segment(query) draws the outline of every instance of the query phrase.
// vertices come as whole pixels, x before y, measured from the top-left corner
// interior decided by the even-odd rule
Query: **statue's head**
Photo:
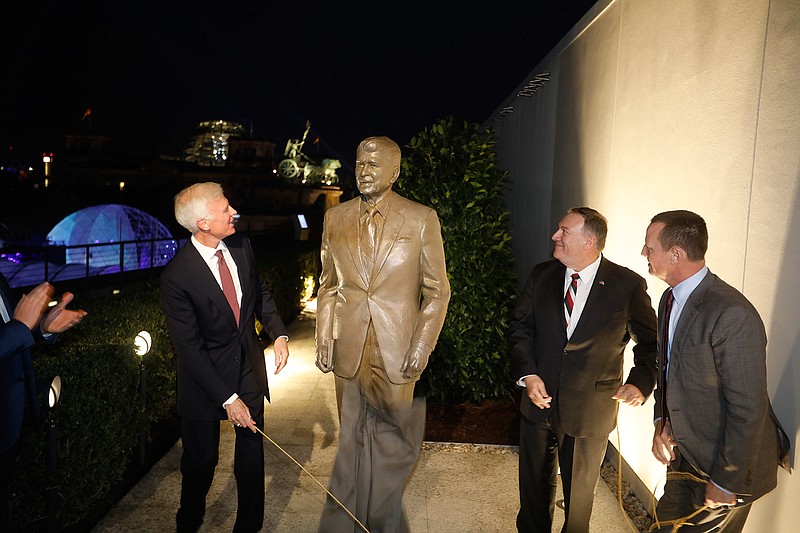
[[[356,155],[355,174],[358,189],[360,193],[373,203],[377,201],[390,191],[400,173],[401,151],[397,143],[385,136],[375,136],[366,138],[359,144]]]

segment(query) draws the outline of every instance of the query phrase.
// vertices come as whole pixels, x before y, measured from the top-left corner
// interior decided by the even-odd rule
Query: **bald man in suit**
[[[709,271],[704,258],[708,243],[707,227],[702,217],[690,211],[678,210],[659,213],[652,218],[647,230],[642,255],[648,259],[649,272],[669,285],[659,304],[660,349],[664,357],[659,367],[659,381],[655,396],[655,427],[652,450],[655,457],[668,467],[665,489],[656,509],[657,520],[663,522],[657,531],[672,531],[674,520],[694,515],[681,529],[681,533],[722,532],[729,533],[742,531],[752,503],[776,486],[778,464],[788,464],[788,440],[773,411],[768,395],[766,375],[766,331],[757,310],[740,292]]]
[[[402,491],[417,459],[422,442],[425,416],[424,403],[414,400],[414,388],[434,348],[445,319],[450,293],[439,219],[433,209],[402,197],[390,189],[400,174],[401,151],[395,142],[386,137],[369,137],[359,144],[356,156],[356,179],[361,196],[326,211],[321,248],[322,271],[318,296],[316,333],[317,365],[324,372],[334,371],[340,424],[339,444],[329,489],[370,531],[385,533],[409,531],[402,507]],[[320,532],[340,533],[363,530],[329,499],[321,521]]]

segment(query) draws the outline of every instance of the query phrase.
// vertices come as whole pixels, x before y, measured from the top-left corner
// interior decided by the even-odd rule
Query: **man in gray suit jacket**
[[[514,312],[510,327],[510,355],[512,375],[518,385],[525,388],[521,401],[519,481],[520,499],[517,527],[520,533],[550,533],[553,519],[558,466],[560,466],[565,506],[564,533],[584,533],[588,532],[594,493],[610,433],[615,426],[618,402],[639,407],[654,388],[656,376],[656,317],[642,277],[631,270],[611,262],[602,255],[607,232],[607,223],[604,216],[591,207],[569,209],[553,236],[555,259],[535,266]],[[631,339],[634,343],[634,365],[625,380],[623,373],[624,353]]]
[[[657,506],[656,514],[663,531],[670,531],[675,520],[694,515],[680,531],[703,532],[738,532],[742,530],[753,501],[774,489],[781,448],[781,428],[774,415],[768,395],[766,379],[766,332],[758,312],[742,294],[709,271],[703,260],[709,239],[705,222],[698,214],[687,211],[670,211],[654,215],[647,230],[642,255],[648,259],[649,272],[669,285],[659,303],[660,374],[656,397],[653,455],[668,468],[665,491]]]

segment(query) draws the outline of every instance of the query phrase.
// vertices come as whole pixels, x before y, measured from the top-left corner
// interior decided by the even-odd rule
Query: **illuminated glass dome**
[[[77,248],[66,248],[66,262],[85,264],[88,252],[89,266],[107,272],[138,269],[165,265],[174,255],[177,248],[177,244],[168,229],[154,217],[143,211],[129,206],[114,204],[107,204],[89,207],[75,212],[66,217],[53,227],[47,237],[50,245],[67,246],[82,246]]]

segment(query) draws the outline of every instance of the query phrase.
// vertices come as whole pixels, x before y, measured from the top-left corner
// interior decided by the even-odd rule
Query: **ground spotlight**
[[[50,385],[48,399],[49,409],[46,428],[46,454],[45,461],[46,491],[45,500],[48,532],[57,532],[57,517],[59,505],[58,486],[57,481],[59,437],[57,421],[57,406],[61,397],[62,386],[61,377],[56,375]]]
[[[60,399],[61,393],[61,379],[58,375],[54,377],[51,383],[49,391],[49,406],[52,410],[56,407]]]
[[[152,337],[148,331],[143,330],[138,333],[134,339],[135,353],[140,357],[139,374],[139,392],[143,415],[143,417],[146,421],[146,400],[147,378],[146,369],[144,365],[144,356],[149,353],[152,346]],[[139,437],[139,462],[142,467],[146,462],[146,447],[147,435],[146,424],[143,422]]]
[[[142,357],[147,354],[150,350],[152,345],[152,339],[150,333],[144,330],[139,332],[136,336],[134,340],[135,350],[136,355]]]

